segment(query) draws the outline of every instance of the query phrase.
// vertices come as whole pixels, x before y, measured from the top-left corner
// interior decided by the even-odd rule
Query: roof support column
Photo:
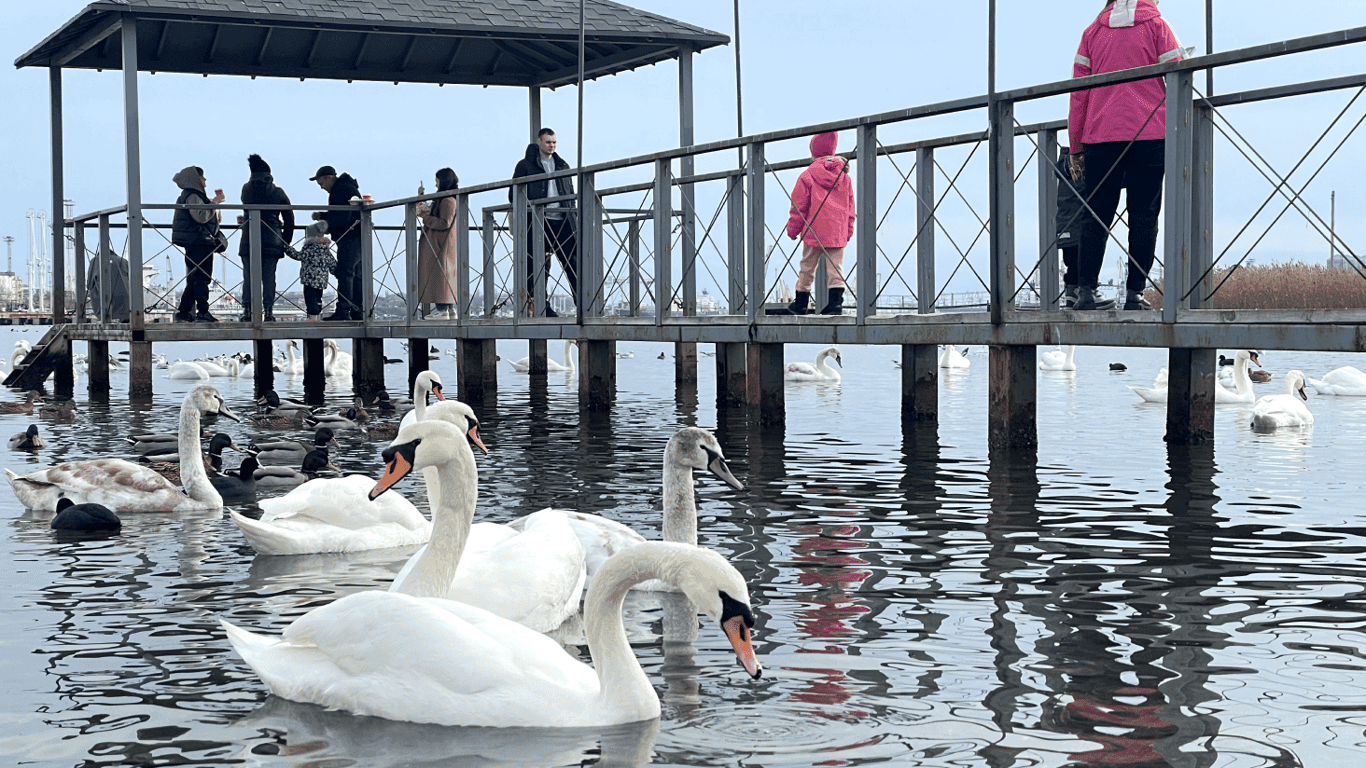
[[[143,272],[139,116],[137,76],[138,68],[137,21],[126,15],[121,24],[123,81],[124,87],[126,183],[127,195],[127,250],[129,265],[129,308],[131,328],[135,342],[141,340],[145,328]]]
[[[681,236],[682,253],[681,298],[683,316],[695,316],[697,312],[696,269],[697,250],[696,245],[696,213],[693,183],[683,183],[680,190],[682,207]],[[693,49],[685,46],[679,48],[679,97],[680,147],[692,146],[695,142],[694,127],[694,104]],[[679,172],[685,179],[695,174],[695,158],[689,154],[680,158]]]
[[[54,323],[64,323],[65,307],[65,242],[63,142],[62,79],[60,67],[49,67],[49,80],[51,116],[52,242],[52,254],[53,284],[51,305]],[[56,387],[62,388],[59,381]],[[63,369],[58,370],[61,377]]]
[[[529,116],[530,128],[529,133],[531,142],[535,142],[538,137],[538,132],[542,125],[541,94],[541,90],[539,86],[532,86],[528,88],[529,108]]]

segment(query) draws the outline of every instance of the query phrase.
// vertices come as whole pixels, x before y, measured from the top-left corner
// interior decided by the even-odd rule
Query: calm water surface
[[[1025,766],[1349,766],[1366,750],[1365,538],[1360,499],[1366,439],[1366,399],[1313,397],[1314,428],[1267,435],[1250,432],[1250,406],[1219,406],[1214,448],[1165,447],[1162,406],[1143,404],[1124,385],[1147,385],[1166,359],[1160,350],[1081,349],[1076,373],[1040,372],[1038,455],[988,457],[986,445],[987,360],[983,348],[971,350],[972,369],[941,376],[939,426],[901,433],[895,348],[845,347],[842,385],[788,385],[786,430],[757,431],[739,414],[716,412],[711,357],[702,357],[700,389],[675,396],[667,347],[621,345],[618,404],[612,414],[579,414],[573,377],[552,373],[544,384],[501,369],[499,399],[483,409],[480,519],[504,521],[551,504],[605,514],[658,537],[661,450],[674,429],[692,424],[714,429],[745,491],[699,476],[702,542],[726,555],[747,576],[758,611],[756,640],[767,674],[748,681],[716,626],[692,623],[677,603],[631,605],[634,647],[665,704],[660,722],[585,731],[441,728],[361,718],[272,698],[225,640],[219,619],[275,633],[304,611],[357,590],[384,588],[409,553],[392,550],[351,557],[258,558],[225,516],[128,515],[118,536],[67,540],[48,530],[47,515],[23,510],[7,489],[0,497],[7,522],[0,550],[13,572],[0,597],[0,762],[36,766],[231,765],[339,768],[346,766],[810,765]],[[153,408],[131,411],[125,403],[126,376],[116,374],[113,406],[85,405],[75,424],[39,423],[52,446],[35,457],[9,451],[3,464],[20,472],[65,460],[123,454],[122,434],[173,428],[186,383],[159,380]],[[1315,377],[1338,365],[1366,366],[1355,356],[1269,351],[1262,362],[1278,376],[1257,393],[1279,391],[1282,373],[1297,366]],[[350,433],[333,461],[349,472],[380,473],[379,444]],[[215,381],[232,404],[249,413],[250,382]],[[173,358],[235,348],[205,344],[158,348]],[[24,430],[30,418],[0,415],[3,436]],[[453,382],[454,358],[443,354],[432,366]],[[391,391],[402,390],[403,366],[389,367]],[[281,393],[300,394],[302,382],[276,378]],[[399,487],[425,509],[418,480]],[[815,347],[793,346],[788,359],[814,358]],[[524,344],[504,342],[503,357],[522,357]],[[27,332],[0,331],[0,350]]]

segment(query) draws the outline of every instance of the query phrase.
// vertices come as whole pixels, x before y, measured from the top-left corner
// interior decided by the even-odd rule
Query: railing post
[[[143,225],[138,94],[137,78],[139,53],[137,20],[130,16],[123,16],[121,23],[122,70],[124,89],[126,179],[127,201],[126,215],[127,225],[127,249],[129,266],[128,283],[128,304],[130,328],[137,337],[145,330],[144,302],[142,229]],[[130,396],[134,401],[151,400],[150,378],[145,382],[134,382],[130,377]]]
[[[492,318],[498,301],[496,279],[496,246],[498,237],[495,216],[492,211],[484,210],[482,214],[482,222],[481,239],[483,259],[482,266],[482,283],[484,299],[483,315],[487,318]],[[514,244],[513,269],[514,282],[512,299],[516,301],[516,288],[519,271],[516,266],[519,261]],[[513,309],[514,322],[521,304]]]
[[[1163,322],[1176,323],[1180,303],[1189,286],[1191,271],[1191,253],[1192,175],[1191,170],[1193,93],[1192,72],[1171,72],[1166,75],[1166,123],[1164,169],[1164,251]]]
[[[765,301],[765,243],[764,208],[765,202],[766,162],[764,156],[764,144],[757,142],[748,144],[747,193],[747,268],[749,272],[747,310],[748,323],[754,323],[757,316],[763,313]]]
[[[375,275],[373,259],[373,229],[372,212],[369,207],[361,203],[360,219],[361,231],[361,250],[362,302],[363,324],[368,327],[372,323],[374,307]]]
[[[669,159],[655,160],[653,227],[655,240],[655,273],[656,325],[661,325],[670,312],[672,297],[672,169]]]
[[[1214,139],[1213,108],[1205,104],[1195,106],[1192,139],[1191,225],[1193,230],[1191,242],[1190,277],[1191,296],[1187,306],[1193,310],[1208,307],[1208,296],[1213,284],[1213,277],[1209,273],[1213,260],[1213,180],[1213,147]]]
[[[98,311],[96,313],[99,322],[107,323],[112,321],[111,303],[110,270],[112,255],[111,244],[110,221],[108,213],[99,216],[99,240],[97,264],[99,279]]]
[[[468,310],[471,302],[469,273],[470,251],[469,237],[470,233],[469,220],[470,211],[468,195],[461,194],[456,196],[456,220],[455,224],[456,250],[456,299],[457,323],[463,323],[469,316]]]
[[[628,222],[627,243],[628,273],[628,316],[637,318],[640,314],[641,288],[640,269],[640,220],[633,219]]]
[[[249,321],[254,327],[263,322],[263,308],[264,304],[261,238],[261,210],[250,210],[248,214],[248,224],[249,252],[246,277],[250,284],[244,286],[250,296],[250,306],[245,308],[249,315]]]
[[[1039,270],[1038,280],[1042,309],[1056,310],[1061,292],[1059,285],[1058,266],[1057,209],[1059,184],[1056,161],[1058,154],[1057,129],[1044,129],[1039,132],[1037,140],[1038,152],[1038,190]]]
[[[528,262],[527,256],[529,245],[528,208],[527,187],[525,183],[514,185],[512,206],[509,225],[512,231],[513,253],[513,291],[515,306],[513,310],[514,325],[518,324],[524,310],[535,296],[527,294],[526,285],[528,278],[527,266]]]
[[[993,101],[989,119],[990,195],[989,223],[990,227],[990,314],[992,324],[998,325],[1004,322],[1005,312],[1013,307],[1014,279],[1014,138],[1013,103],[1009,101]]]
[[[877,125],[870,123],[859,125],[856,153],[857,168],[856,223],[857,244],[856,249],[857,288],[856,323],[863,324],[868,316],[877,315],[877,220],[876,172],[877,168]]]
[[[727,253],[728,272],[726,301],[729,315],[745,313],[746,295],[745,247],[746,238],[745,215],[745,178],[742,169],[729,178],[730,191],[727,203],[728,228]]]
[[[916,159],[917,275],[916,283],[917,299],[917,313],[930,314],[935,311],[935,213],[934,208],[935,198],[934,149],[929,146],[916,149]]]
[[[418,285],[419,261],[419,249],[417,203],[406,203],[405,208],[404,228],[405,242],[405,270],[406,316],[405,325],[411,326],[413,319],[418,317],[421,311],[421,306],[419,301],[420,289]]]
[[[531,217],[529,236],[530,248],[533,255],[531,261],[534,277],[534,287],[531,295],[532,315],[537,317],[544,316],[544,307],[548,303],[550,274],[549,257],[546,250],[546,204],[532,204],[528,200]]]
[[[577,245],[579,252],[579,270],[578,285],[580,296],[575,298],[576,306],[580,307],[582,317],[600,317],[604,314],[605,298],[602,241],[603,219],[601,202],[597,196],[595,174],[584,171],[581,175],[580,204],[582,226]]]
[[[86,317],[85,306],[87,299],[86,270],[85,229],[85,220],[75,220],[73,224],[73,231],[74,251],[76,255],[74,270],[74,280],[76,288],[76,305],[74,309],[74,318],[76,323],[84,323]]]

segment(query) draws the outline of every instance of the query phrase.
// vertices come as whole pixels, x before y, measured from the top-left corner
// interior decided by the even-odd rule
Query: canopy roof
[[[557,87],[578,80],[579,0],[181,0],[97,0],[15,62],[16,68],[33,66],[93,69],[122,69],[119,29],[126,18],[137,21],[139,70],[159,72],[462,84]],[[607,0],[585,0],[585,77],[591,79],[677,58],[681,47],[696,51],[730,42],[728,36]]]

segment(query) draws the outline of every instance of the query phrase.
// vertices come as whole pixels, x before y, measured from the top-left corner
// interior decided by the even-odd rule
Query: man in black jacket
[[[556,254],[568,281],[574,301],[578,302],[578,254],[575,230],[575,213],[570,205],[561,203],[544,205],[545,221],[545,243],[544,268],[548,278],[550,266],[549,256],[552,251]],[[571,166],[556,153],[557,140],[553,129],[541,128],[536,142],[529,144],[525,156],[515,166],[513,179],[566,170]],[[550,180],[540,180],[527,183],[527,196],[529,201],[574,194],[573,179],[565,176],[555,179],[556,189],[554,193],[550,193]],[[527,274],[528,312],[534,299],[535,275],[536,266],[534,261],[530,230],[533,219],[528,217]],[[546,301],[545,316],[554,318],[557,314]],[[513,198],[513,188],[509,188],[509,201]]]
[[[322,319],[327,321],[362,320],[364,311],[362,297],[360,213],[351,200],[360,198],[358,182],[348,174],[338,174],[332,166],[326,165],[319,168],[312,180],[328,193],[328,205],[348,207],[343,211],[327,211],[326,218],[329,235],[337,246],[337,262],[334,274],[337,279],[337,307],[333,314]]]
[[[1078,193],[1079,184],[1073,181],[1071,174],[1071,159],[1067,149],[1063,148],[1056,166],[1058,186],[1055,222],[1057,240],[1056,245],[1061,251],[1065,270],[1064,279],[1063,309],[1075,309],[1078,292],[1078,262],[1084,217],[1091,217],[1095,215],[1087,209]],[[1104,299],[1096,294],[1096,309],[1106,310],[1113,309],[1116,303],[1114,299]]]
[[[276,210],[261,210],[260,215],[260,234],[264,317],[266,321],[274,321],[273,306],[276,295],[276,271],[280,258],[285,254],[285,245],[292,241],[295,224],[294,212],[288,207]],[[250,175],[241,192],[241,202],[245,205],[275,205],[288,206],[292,203],[284,190],[274,184],[269,165],[256,153],[248,157]],[[244,279],[242,294],[243,314],[239,320],[249,321],[253,282],[251,273],[249,215],[239,216],[239,224],[243,225],[239,239],[239,255],[242,260]]]

